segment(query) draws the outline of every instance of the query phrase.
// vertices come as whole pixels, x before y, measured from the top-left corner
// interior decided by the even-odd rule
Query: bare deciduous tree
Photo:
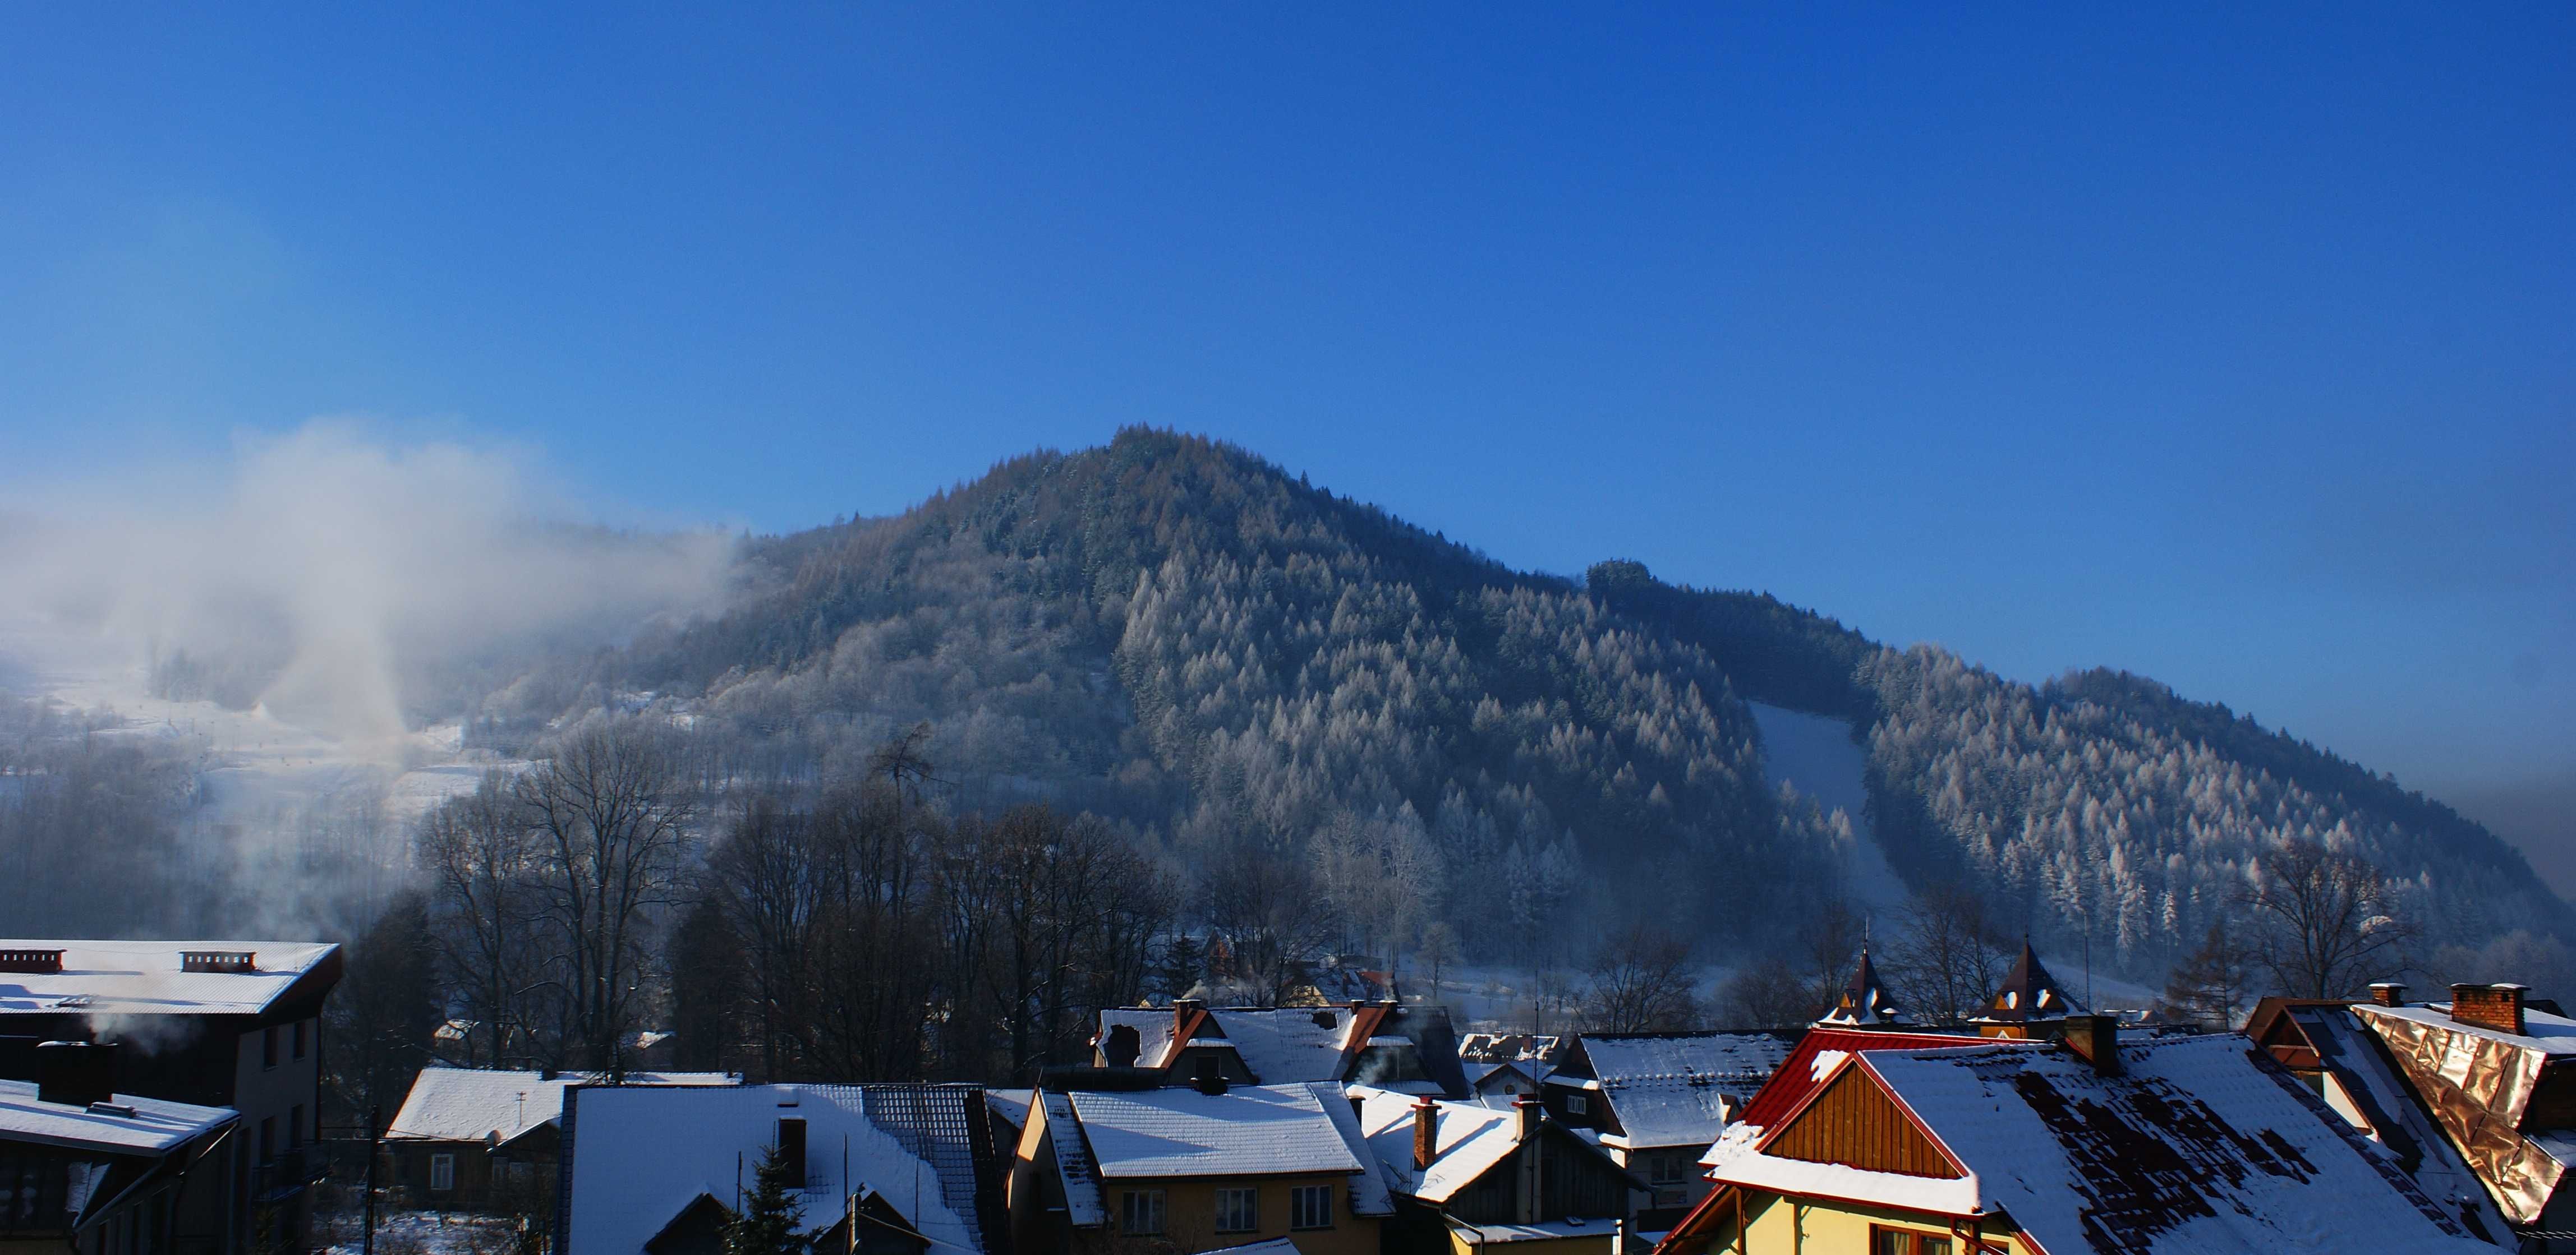
[[[673,902],[691,799],[682,791],[682,766],[669,730],[636,720],[613,720],[586,726],[559,743],[552,758],[519,779],[515,792],[541,842],[544,920],[564,954],[562,964],[567,1022],[564,1035],[585,1066],[617,1071],[623,1067],[619,1046],[641,1009],[652,911]]]
[[[466,1014],[479,1028],[464,1039],[465,1063],[498,1066],[529,1057],[531,1022],[524,1009],[529,986],[540,981],[541,958],[536,938],[540,913],[540,848],[506,776],[490,772],[473,793],[449,799],[423,817],[416,844],[418,859],[428,873],[438,906],[437,929],[441,961]]]
[[[2256,946],[2260,962],[2284,991],[2296,997],[2326,998],[2347,996],[2397,966],[2399,951],[2413,933],[2401,917],[2395,886],[2366,860],[2306,841],[2289,843],[2261,864],[2244,900],[2257,923]]]
[[[1958,1024],[1979,1013],[1995,990],[2010,955],[1989,921],[1984,898],[1957,885],[1941,885],[1915,896],[1905,911],[1903,932],[1887,950],[1891,977],[1904,994],[1906,1010],[1930,1024]]]
[[[1693,1028],[1699,1017],[1688,945],[1667,933],[1644,925],[1635,925],[1610,938],[1587,971],[1589,986],[1581,1003],[1586,1030],[1604,1033],[1627,1033]]]

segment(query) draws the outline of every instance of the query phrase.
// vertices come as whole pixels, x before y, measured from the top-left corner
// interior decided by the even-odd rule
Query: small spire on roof
[[[1980,1024],[2022,1024],[2063,1019],[2084,1009],[2075,1004],[2046,969],[2026,937],[2020,956],[1991,999],[1987,1012],[1971,1022]]]
[[[1875,971],[1865,942],[1861,950],[1858,963],[1851,979],[1837,1004],[1815,1022],[1820,1026],[1896,1025],[1907,1023],[1907,1017],[1891,997]]]

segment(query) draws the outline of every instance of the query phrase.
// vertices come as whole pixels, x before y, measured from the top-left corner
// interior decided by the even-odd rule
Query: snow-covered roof
[[[262,941],[133,941],[0,939],[0,951],[61,951],[60,972],[0,971],[0,1015],[15,1014],[257,1014],[339,949],[335,944]],[[250,970],[184,972],[182,954],[199,952],[253,955]]]
[[[39,1100],[36,1082],[0,1081],[0,1140],[76,1149],[159,1156],[170,1152],[195,1137],[239,1118],[235,1110],[125,1095],[113,1095],[108,1106],[80,1106]]]
[[[1791,1043],[1775,1034],[1738,1032],[1581,1035],[1569,1055],[1568,1066],[1550,1077],[1553,1083],[1572,1083],[1580,1071],[1596,1080],[1619,1127],[1618,1141],[1628,1147],[1706,1146],[1716,1138],[1731,1114],[1727,1095],[1739,1100],[1759,1090],[1791,1052]]]
[[[2031,1044],[1861,1053],[1845,1066],[1868,1069],[1962,1168],[1977,1212],[2002,1211],[2050,1251],[2385,1251],[2464,1252],[2486,1248],[2427,1200],[2417,1186],[2285,1071],[2240,1036],[2222,1035],[2123,1045],[2121,1075],[2105,1076],[2070,1051]],[[1917,1189],[1928,1179],[1873,1172],[1860,1174]],[[1867,1190],[1840,1196],[1869,1200]]]
[[[1364,1017],[1352,1007],[1329,1006],[1316,1008],[1220,1009],[1211,1013],[1250,1071],[1265,1085],[1340,1080],[1353,1026]]]
[[[2300,1028],[2341,1092],[2368,1125],[2367,1132],[2383,1145],[2432,1200],[2459,1215],[2474,1233],[2503,1235],[2507,1222],[2473,1170],[2464,1161],[2370,1031],[2343,1005],[2292,1006],[2285,1011]]]
[[[1042,1091],[1037,1095],[1049,1132],[1058,1181],[1067,1206],[1068,1222],[1075,1227],[1095,1227],[1105,1223],[1106,1215],[1097,1171],[1081,1132],[1080,1122],[1068,1093]]]
[[[1100,1011],[1100,1027],[1094,1044],[1105,1047],[1113,1028],[1123,1026],[1135,1030],[1139,1040],[1139,1052],[1135,1066],[1151,1068],[1164,1066],[1176,1028],[1176,1012],[1168,1008],[1110,1008]]]
[[[1026,1129],[1029,1108],[1034,1100],[1035,1091],[1028,1089],[988,1089],[983,1092],[987,1110],[1016,1128]]]
[[[1298,1255],[1298,1249],[1292,1241],[1284,1236],[1247,1244],[1226,1247],[1201,1253],[1203,1255]]]
[[[976,1209],[978,1177],[964,1087],[916,1085],[584,1087],[574,1093],[568,1139],[567,1255],[638,1255],[645,1243],[702,1194],[732,1207],[784,1119],[805,1120],[807,1173],[801,1226],[816,1231],[840,1220],[844,1198],[865,1190],[878,1195],[939,1250],[983,1251],[985,1226]]]
[[[1130,1092],[1077,1091],[1064,1095],[1079,1120],[1098,1175],[1105,1179],[1186,1176],[1367,1172],[1368,1166],[1331,1117],[1327,1101],[1349,1112],[1337,1086],[1326,1084],[1234,1086],[1219,1095],[1178,1087]]]
[[[2364,1015],[2413,1022],[2450,1031],[2462,1033],[2552,1057],[2576,1056],[2576,1020],[2525,1006],[2524,1033],[2518,1034],[2453,1019],[2450,1003],[2420,1003],[2392,1007],[2358,1003],[2353,1009]]]
[[[559,1120],[565,1090],[574,1085],[603,1085],[605,1076],[587,1073],[560,1073],[550,1078],[542,1072],[431,1067],[421,1070],[385,1135],[390,1140],[509,1141],[523,1133]],[[739,1076],[718,1072],[628,1072],[624,1085],[690,1086],[740,1085]]]
[[[1985,1012],[1972,1021],[1976,1023],[2019,1024],[2063,1019],[2080,1011],[2049,972],[2026,940],[2015,964],[1991,998]]]
[[[1396,1193],[1441,1204],[1508,1157],[1518,1145],[1516,1113],[1468,1103],[1435,1101],[1435,1158],[1427,1170],[1415,1166],[1413,1133],[1415,1096],[1387,1090],[1355,1087],[1351,1092],[1362,1099],[1358,1119],[1376,1161]]]
[[[1571,1218],[1563,1220],[1526,1223],[1492,1223],[1480,1225],[1455,1224],[1451,1231],[1473,1248],[1522,1242],[1550,1242],[1576,1238],[1606,1236],[1616,1231],[1616,1221],[1612,1219]]]

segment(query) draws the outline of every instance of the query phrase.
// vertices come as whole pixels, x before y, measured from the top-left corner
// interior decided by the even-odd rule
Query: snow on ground
[[[516,1221],[458,1213],[398,1211],[378,1217],[374,1246],[375,1255],[499,1255],[517,1249]],[[337,1211],[318,1216],[317,1233],[320,1255],[364,1255],[363,1214],[355,1211]]]
[[[200,797],[221,818],[255,834],[304,814],[373,812],[378,807],[395,835],[447,797],[472,790],[487,770],[521,767],[484,751],[463,749],[461,725],[446,722],[388,740],[348,739],[296,721],[262,703],[246,710],[229,709],[210,701],[173,701],[150,694],[148,660],[132,642],[98,633],[67,629],[33,616],[0,617],[0,691],[53,700],[75,708],[112,711],[121,721],[108,734],[171,738],[192,742],[201,754]]]
[[[1786,783],[1829,814],[1840,810],[1850,821],[1856,840],[1848,854],[1851,891],[1856,906],[1865,913],[1882,919],[1892,917],[1907,902],[1910,893],[1893,870],[1875,836],[1866,814],[1865,749],[1854,741],[1851,722],[1830,716],[1808,714],[1758,702],[1747,702],[1763,739],[1766,779],[1775,789]]]

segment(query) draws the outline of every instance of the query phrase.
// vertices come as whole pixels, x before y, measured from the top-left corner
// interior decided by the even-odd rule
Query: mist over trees
[[[639,1031],[676,1032],[683,1058],[786,1077],[1000,1076],[1078,1049],[1085,1007],[1202,987],[1218,998],[1275,999],[1320,955],[1394,965],[1414,990],[1466,963],[1507,962],[1550,974],[1556,1000],[1641,1022],[1666,1014],[1609,1009],[1662,960],[1591,969],[1625,938],[1653,936],[1734,968],[1708,1015],[1743,1025],[1802,1023],[1837,995],[1867,925],[1892,982],[1931,1012],[1954,1013],[1992,952],[2026,935],[2055,954],[2088,947],[2099,969],[2157,983],[2179,965],[2216,989],[2246,963],[2291,984],[2265,894],[2299,881],[2300,850],[2371,869],[2364,919],[2393,920],[2386,947],[2325,962],[2328,987],[2397,967],[2471,978],[2569,979],[2568,911],[2494,835],[2391,782],[2227,711],[2109,671],[2019,685],[1936,649],[1886,650],[1851,628],[1766,596],[1664,585],[1637,562],[1602,562],[1579,580],[1520,572],[1218,443],[1134,429],[1104,448],[1018,457],[901,515],[743,541],[720,613],[650,617],[612,648],[566,642],[448,661],[438,683],[403,693],[412,721],[454,720],[497,773],[414,824],[391,815],[381,777],[293,807],[208,806],[215,757],[193,736],[35,703],[0,703],[0,901],[27,932],[360,936],[418,889],[443,1012],[471,1028],[437,1048],[458,1061],[609,1066]],[[1975,928],[1947,937],[1849,907],[1850,827],[1767,785],[1749,699],[1851,719],[1865,751],[1870,818],[1894,868],[1919,895],[1975,903]],[[239,704],[275,659],[173,650],[155,658],[158,689]]]

